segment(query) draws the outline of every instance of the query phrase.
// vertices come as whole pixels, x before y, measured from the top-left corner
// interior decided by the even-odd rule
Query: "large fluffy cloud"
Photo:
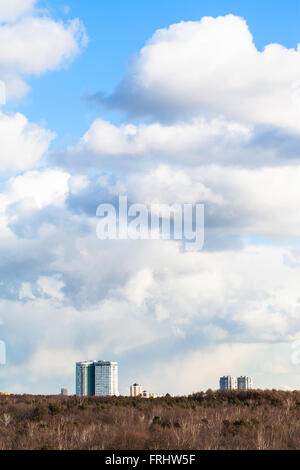
[[[124,109],[132,114],[146,114],[156,117],[162,117],[174,120],[185,118],[202,113],[219,113],[235,118],[257,123],[277,126],[300,132],[299,117],[300,106],[299,87],[300,49],[287,49],[279,44],[269,44],[261,51],[257,50],[250,32],[244,19],[231,15],[217,18],[205,17],[197,22],[182,22],[157,31],[135,58],[130,62],[128,73],[113,94],[104,100],[108,104]]]

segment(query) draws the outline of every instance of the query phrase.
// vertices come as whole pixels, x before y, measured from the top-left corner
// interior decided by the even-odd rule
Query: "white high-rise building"
[[[97,396],[118,395],[118,362],[105,361],[101,360],[99,361],[84,361],[76,363],[76,395],[81,396]]]
[[[237,389],[237,380],[235,377],[231,376],[224,376],[222,377],[221,377],[219,382],[220,384],[220,389],[223,390],[230,390]]]
[[[95,371],[95,396],[106,396],[110,395],[111,396],[115,395],[115,396],[119,395],[118,388],[118,363],[114,362],[101,360],[94,363]]]
[[[253,389],[253,379],[252,377],[244,376],[240,376],[237,380],[237,385],[238,389],[245,390]]]

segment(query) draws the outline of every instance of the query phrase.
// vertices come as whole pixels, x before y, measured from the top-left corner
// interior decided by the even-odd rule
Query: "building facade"
[[[118,388],[118,363],[110,361],[96,361],[95,364],[95,396],[106,396],[110,395],[111,396],[115,395],[115,396],[119,395]]]
[[[118,366],[117,362],[105,361],[85,361],[76,363],[76,396],[99,396],[118,395]]]
[[[251,377],[245,376],[241,376],[237,378],[237,385],[238,389],[245,390],[253,389],[253,378]]]
[[[133,397],[141,396],[142,394],[142,389],[141,385],[140,385],[136,383],[130,386],[130,396]]]
[[[237,389],[237,380],[235,377],[231,376],[222,376],[219,381],[221,391],[222,390],[230,390]]]
[[[95,395],[95,361],[84,361],[76,363],[76,396],[88,396]]]

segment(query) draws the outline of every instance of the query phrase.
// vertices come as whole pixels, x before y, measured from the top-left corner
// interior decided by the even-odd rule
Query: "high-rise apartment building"
[[[245,376],[241,376],[237,378],[237,385],[238,389],[245,390],[253,389],[253,378],[251,377]]]
[[[76,396],[88,396],[95,395],[95,361],[84,361],[76,363]]]
[[[220,384],[220,389],[223,390],[230,390],[237,389],[237,380],[235,377],[231,376],[224,376],[222,377],[221,377],[219,382]]]
[[[95,395],[97,396],[118,395],[118,363],[109,361],[101,361],[103,360],[95,362]]]
[[[105,361],[85,361],[76,363],[76,395],[81,396],[97,396],[118,395],[118,366],[117,362]]]

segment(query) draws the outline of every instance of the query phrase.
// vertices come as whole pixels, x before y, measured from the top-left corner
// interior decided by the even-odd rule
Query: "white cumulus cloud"
[[[255,123],[272,125],[300,132],[299,116],[300,106],[299,94],[300,56],[299,45],[294,49],[288,49],[279,44],[268,44],[262,52],[257,49],[245,20],[233,15],[214,18],[206,16],[199,21],[180,22],[165,29],[157,30],[137,56],[130,64],[128,72],[112,96],[106,99],[107,103],[134,113],[180,119],[204,113],[215,113]]]

